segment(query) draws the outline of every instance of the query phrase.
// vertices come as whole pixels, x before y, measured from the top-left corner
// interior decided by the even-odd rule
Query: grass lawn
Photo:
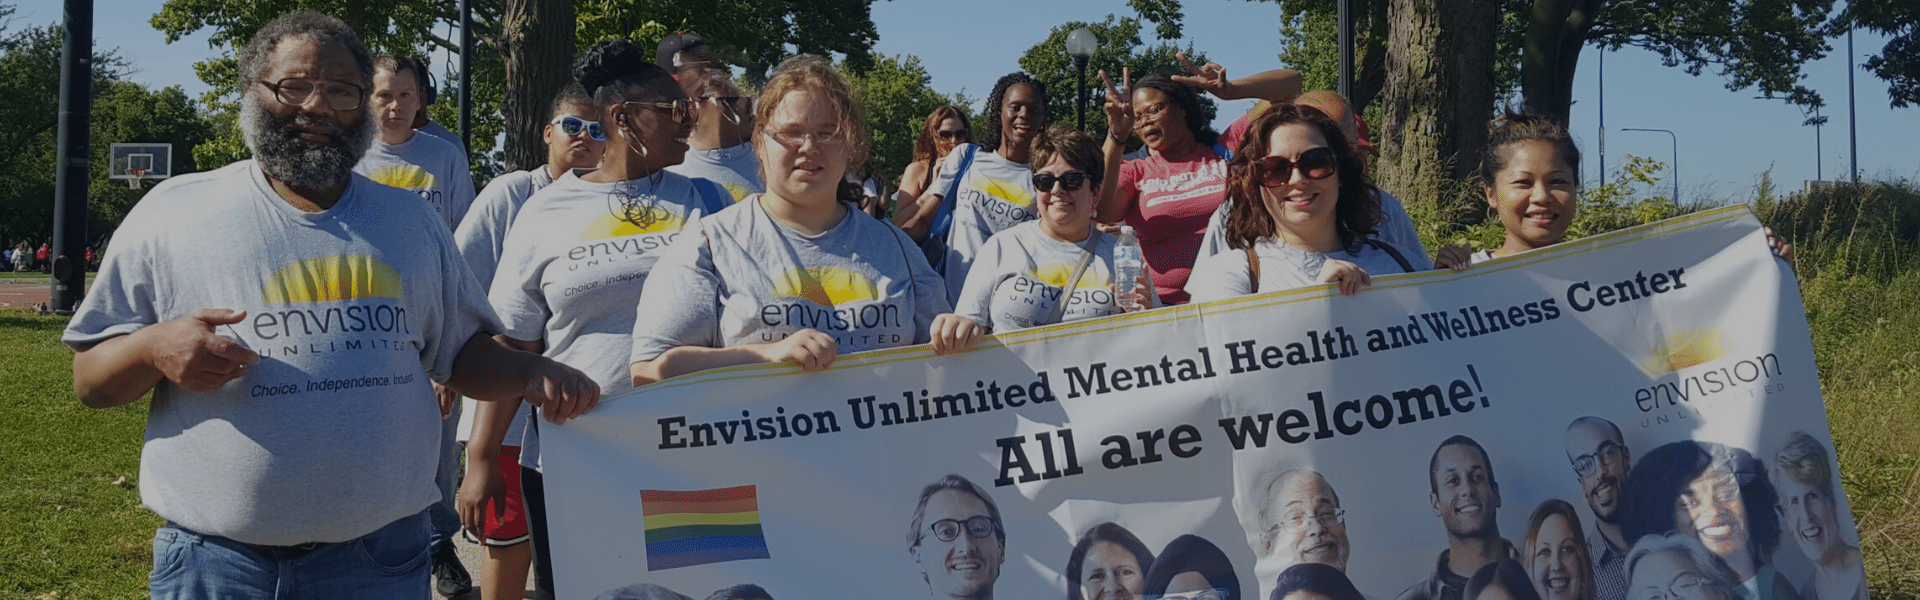
[[[147,402],[106,410],[86,409],[74,399],[70,386],[70,351],[57,341],[65,318],[35,316],[21,309],[0,309],[0,415],[8,433],[0,438],[0,472],[7,473],[0,494],[0,599],[145,598],[145,579],[151,563],[151,535],[161,520],[141,508],[135,486]],[[1862,538],[1873,598],[1920,598],[1920,295],[1920,273],[1909,273],[1886,283],[1863,280],[1809,281],[1805,285],[1824,391],[1845,485]]]

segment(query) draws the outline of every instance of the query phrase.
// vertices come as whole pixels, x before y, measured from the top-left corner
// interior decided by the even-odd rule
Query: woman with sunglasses
[[[920,215],[919,211],[927,209],[918,204],[918,200],[928,189],[939,173],[945,157],[958,145],[973,142],[967,119],[958,109],[952,106],[941,106],[929,114],[914,148],[912,162],[903,170],[895,196],[894,222],[906,229],[910,223],[918,223],[918,232],[907,230],[917,238],[923,238],[933,215]]]
[[[1105,161],[1097,142],[1069,126],[1055,125],[1034,141],[1031,151],[1033,166],[1032,183],[1039,195],[1040,219],[1015,226],[988,239],[969,272],[954,314],[942,314],[933,323],[932,342],[938,354],[972,347],[986,332],[1001,332],[1122,313],[1116,293],[1139,293],[1146,285],[1144,272],[1138,281],[1116,286],[1114,266],[1117,236],[1099,231],[1093,220]],[[1142,298],[1138,306],[1149,306],[1150,299]]]
[[[571,171],[534,195],[508,232],[499,269],[488,296],[506,329],[499,338],[512,347],[540,353],[588,373],[608,396],[630,389],[626,358],[635,318],[634,300],[648,284],[655,263],[685,225],[730,205],[730,198],[715,185],[668,172],[665,167],[680,163],[688,148],[686,141],[696,116],[681,87],[637,47],[625,41],[611,41],[592,47],[574,68],[575,77],[594,103],[596,120],[603,126],[607,149],[597,169]],[[538,429],[529,415],[521,448],[522,484],[541,582],[551,582],[551,563],[545,546],[544,491],[541,485]],[[519,402],[483,403],[471,442],[484,449],[498,446]],[[472,525],[482,515],[465,515]]]
[[[693,81],[682,81],[683,88],[689,88],[697,108],[698,118],[691,137],[687,140],[691,149],[683,163],[667,168],[669,172],[712,181],[724,187],[735,201],[764,190],[754,146],[751,139],[753,98],[744,95],[732,81],[728,71],[720,69],[704,69]]]
[[[1105,144],[1107,167],[1097,220],[1108,223],[1124,220],[1138,232],[1144,256],[1160,299],[1169,305],[1187,302],[1186,282],[1199,254],[1208,220],[1227,197],[1226,161],[1239,147],[1248,117],[1244,115],[1223,136],[1208,127],[1198,93],[1203,90],[1223,99],[1257,99],[1281,103],[1301,93],[1301,75],[1292,70],[1272,70],[1229,81],[1223,68],[1213,62],[1198,68],[1179,55],[1192,75],[1147,75],[1123,91],[1107,79],[1109,93],[1105,107],[1111,130]],[[1139,134],[1151,153],[1144,158],[1121,163],[1128,131]],[[1131,73],[1122,71],[1123,84]]]
[[[846,170],[866,159],[867,141],[862,111],[849,83],[822,57],[800,56],[785,60],[764,87],[755,121],[755,136],[767,192],[745,198],[732,209],[699,220],[664,256],[640,299],[631,339],[631,383],[636,386],[683,374],[740,364],[789,363],[811,371],[831,367],[837,354],[925,343],[934,317],[950,310],[942,282],[907,235],[888,223],[868,218],[837,196]]]
[[[1379,201],[1341,129],[1323,113],[1288,103],[1277,105],[1249,123],[1247,140],[1232,163],[1229,193],[1233,198],[1225,229],[1230,250],[1200,260],[1187,287],[1195,302],[1337,282],[1341,294],[1353,295],[1372,283],[1368,273],[1397,273],[1432,269],[1431,263],[1421,254],[1407,252],[1370,237],[1382,216]]]

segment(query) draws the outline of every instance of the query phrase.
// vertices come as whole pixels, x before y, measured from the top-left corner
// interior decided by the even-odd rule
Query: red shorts
[[[487,502],[484,508],[485,514],[484,531],[480,532],[482,544],[489,546],[510,546],[529,541],[529,531],[524,508],[521,490],[521,468],[519,462],[520,446],[502,446],[499,452],[498,461],[506,489],[504,514],[500,517],[492,501]]]

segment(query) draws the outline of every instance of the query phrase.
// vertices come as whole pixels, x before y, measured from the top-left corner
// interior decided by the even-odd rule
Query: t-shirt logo
[[[261,356],[278,357],[309,353],[376,348],[393,349],[404,343],[405,339],[346,337],[342,334],[373,333],[412,334],[409,311],[397,303],[404,295],[404,284],[397,270],[376,257],[362,254],[340,254],[300,260],[280,268],[269,277],[263,289],[263,302],[277,307],[250,312],[247,323],[255,340],[274,343],[270,346],[255,346]]]
[[[869,278],[858,272],[840,267],[826,266],[817,266],[789,270],[776,282],[775,295],[779,297],[804,299],[824,307],[865,300],[877,300],[882,298],[878,288]]]
[[[1055,263],[1035,267],[1028,270],[1026,274],[1037,280],[1056,287],[1064,288],[1072,277],[1074,271],[1077,264]],[[1106,274],[1090,265],[1075,285],[1075,290],[1090,288],[1108,288],[1109,284]]]
[[[403,297],[403,283],[397,271],[387,264],[373,256],[354,254],[328,256],[302,260],[281,268],[270,277],[263,291],[263,299],[270,304],[286,304],[304,302],[320,302],[379,297],[397,299]]]
[[[1015,183],[997,179],[982,177],[980,183],[979,188],[989,197],[1030,211],[1034,209],[1034,199],[1032,194],[1024,187]]]
[[[742,201],[748,196],[754,193],[752,189],[742,185],[729,183],[719,183],[732,197],[736,203]]]
[[[368,177],[378,183],[402,189],[417,190],[436,187],[436,179],[433,174],[420,166],[412,165],[391,165],[377,169]]]
[[[793,269],[782,274],[774,283],[774,301],[761,307],[759,315],[762,324],[773,328],[815,329],[832,335],[843,344],[855,344],[858,340],[850,335],[855,331],[898,328],[903,325],[902,306],[888,302],[880,287],[862,273],[841,267],[817,266]],[[897,341],[900,333],[887,334]],[[786,336],[782,333],[767,342]]]
[[[685,219],[665,208],[656,206],[646,206],[604,214],[592,221],[580,234],[579,241],[593,241],[651,233],[668,232],[677,232],[685,226]]]

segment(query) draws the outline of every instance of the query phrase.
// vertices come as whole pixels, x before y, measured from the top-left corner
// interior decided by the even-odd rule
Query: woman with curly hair
[[[918,203],[919,198],[927,191],[939,173],[939,168],[948,152],[961,144],[972,143],[973,139],[966,117],[954,106],[941,106],[929,114],[914,147],[912,161],[904,170],[898,182],[893,217],[896,224],[905,227],[910,221],[916,223],[918,231],[908,230],[915,238],[924,238],[932,215],[919,215],[919,211],[928,209]]]
[[[1781,530],[1779,516],[1774,510],[1778,497],[1764,465],[1746,450],[1711,442],[1684,440],[1660,446],[1638,459],[1627,482],[1622,530],[1628,541],[1671,532],[1693,537],[1735,573],[1734,586],[1745,590],[1737,595],[1748,600],[1788,600],[1800,597],[1786,577],[1770,563]]]
[[[1335,282],[1343,294],[1353,295],[1372,283],[1369,273],[1399,273],[1432,269],[1427,258],[1370,237],[1382,216],[1379,200],[1339,127],[1321,112],[1283,103],[1252,120],[1241,152],[1232,160],[1229,194],[1234,199],[1225,226],[1230,250],[1199,261],[1187,288],[1196,302]]]

